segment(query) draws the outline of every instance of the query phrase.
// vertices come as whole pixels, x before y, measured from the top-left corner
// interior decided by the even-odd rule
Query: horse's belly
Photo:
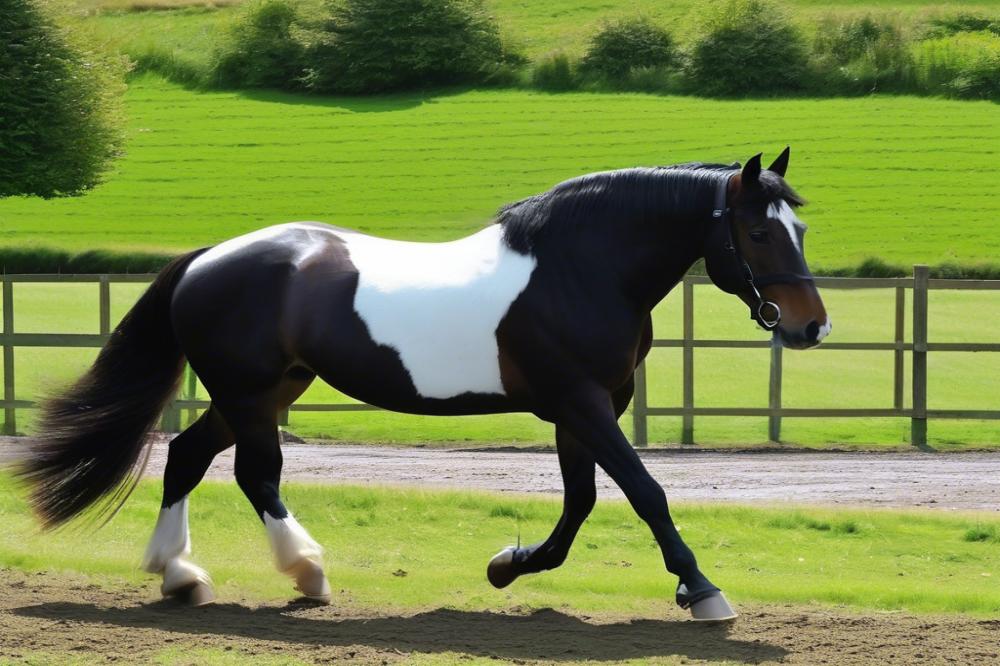
[[[501,228],[497,225],[465,239],[451,243],[431,244],[391,241],[347,233],[343,239],[359,277],[353,308],[365,324],[373,342],[394,349],[408,373],[418,395],[424,398],[446,399],[468,393],[487,394],[504,394],[496,332],[498,326],[513,302],[527,285],[535,265],[535,258],[509,250],[500,236]]]

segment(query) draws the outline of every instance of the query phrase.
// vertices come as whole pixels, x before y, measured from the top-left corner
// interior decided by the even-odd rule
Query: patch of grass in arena
[[[553,95],[524,91],[480,91],[402,95],[359,99],[301,96],[277,93],[195,93],[147,76],[136,81],[127,93],[130,120],[128,152],[109,181],[85,197],[47,201],[13,198],[0,202],[0,246],[45,247],[75,251],[97,248],[121,251],[178,252],[282,221],[315,219],[391,237],[430,241],[453,239],[486,224],[499,205],[548,189],[569,176],[606,169],[702,160],[726,162],[765,150],[772,156],[786,143],[793,146],[790,180],[812,203],[801,214],[810,227],[806,243],[811,262],[827,270],[856,266],[872,256],[892,265],[995,262],[1000,246],[990,213],[995,145],[1000,145],[1000,105],[895,96],[855,99],[707,101],[691,97],[571,93]],[[940,155],[963,156],[942,161]]]
[[[967,542],[977,542],[1000,543],[1000,529],[995,525],[977,525],[966,530],[963,536],[963,540]]]
[[[675,580],[664,571],[661,555],[647,528],[625,502],[601,501],[582,529],[566,564],[557,571],[522,578],[507,590],[493,590],[485,580],[485,565],[492,555],[521,536],[523,544],[545,539],[561,514],[561,498],[515,497],[495,494],[364,487],[285,484],[283,494],[297,518],[326,549],[326,571],[333,585],[335,605],[346,608],[378,608],[385,612],[430,608],[481,609],[569,607],[578,612],[600,611],[684,616],[672,603]],[[753,508],[743,506],[673,505],[674,518],[707,574],[736,602],[814,603],[846,605],[851,608],[988,615],[1000,612],[1000,590],[985,577],[1000,571],[1000,550],[958,538],[966,530],[1000,528],[994,515],[914,511]],[[158,581],[136,569],[159,511],[159,483],[144,482],[112,523],[97,533],[76,529],[41,535],[8,476],[0,476],[0,507],[6,522],[0,541],[0,566],[22,569],[78,572],[148,586],[152,595]],[[291,582],[273,569],[265,531],[235,483],[203,483],[192,495],[190,507],[194,560],[212,573],[222,599],[244,596],[265,601],[292,598]],[[800,517],[818,524],[866,526],[854,532],[841,529],[789,529],[783,525],[800,522]],[[515,509],[493,515],[497,505]],[[355,501],[358,494],[378,502]]]
[[[416,416],[377,411],[328,413],[292,411],[288,430],[300,436],[345,442],[424,443],[431,445],[473,445],[552,444],[553,426],[527,414],[456,417]],[[890,407],[893,400],[893,353],[832,350],[822,348],[807,352],[786,351],[783,356],[783,402],[787,407],[808,408]],[[695,349],[695,405],[711,407],[767,407],[769,349]],[[14,328],[18,333],[97,333],[99,329],[97,284],[21,284],[14,286]],[[933,409],[996,409],[995,377],[1000,373],[1000,353],[933,352],[929,356],[929,407]],[[818,448],[909,448],[909,419],[787,418],[782,423],[783,442]],[[894,298],[893,290],[849,291],[825,290],[823,296],[834,323],[833,342],[892,342]],[[999,292],[931,291],[929,331],[931,342],[988,342],[995,339],[991,318],[975,315],[1000,309]],[[97,350],[22,347],[15,350],[15,386],[17,399],[38,400],[79,376],[96,355]],[[748,319],[745,307],[736,299],[710,286],[694,287],[696,338],[767,339]],[[694,438],[702,447],[769,446],[766,417],[696,417]],[[678,348],[656,348],[647,359],[648,403],[655,408],[681,405],[682,355]],[[955,421],[932,419],[929,424],[930,445],[942,450],[995,447],[1000,440],[1000,421]],[[681,292],[677,289],[654,311],[654,331],[657,338],[681,338]],[[655,444],[679,442],[681,426],[679,417],[650,417],[649,440]],[[117,323],[145,287],[139,284],[112,284],[111,319]],[[307,403],[344,403],[353,401],[317,380],[299,401]],[[32,433],[37,411],[18,409],[18,432]],[[904,366],[904,407],[910,404],[910,367]],[[622,418],[623,430],[631,435],[631,411]],[[196,397],[209,398],[199,385]],[[907,323],[905,340],[910,341],[910,327]]]

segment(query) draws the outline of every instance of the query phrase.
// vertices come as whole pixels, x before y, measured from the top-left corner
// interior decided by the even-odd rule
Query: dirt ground
[[[189,654],[208,648],[250,656],[269,655],[298,658],[311,662],[395,663],[423,655],[476,656],[522,663],[640,659],[673,663],[698,660],[761,664],[986,664],[1000,661],[1000,620],[915,616],[898,613],[854,614],[819,608],[769,605],[741,606],[742,617],[733,624],[717,625],[688,622],[679,609],[665,607],[664,618],[584,617],[550,609],[521,612],[477,612],[439,609],[411,614],[352,613],[333,606],[319,607],[303,604],[220,603],[197,610],[150,598],[148,589],[130,588],[108,591],[82,577],[0,570],[0,662],[18,661],[39,654],[71,655],[89,661],[143,662],[172,645]]]
[[[784,452],[745,452],[654,449],[639,453],[650,472],[664,487],[669,499],[682,501],[901,507],[1000,511],[1000,452],[940,453]],[[283,479],[324,483],[363,483],[422,485],[523,493],[562,493],[562,484],[555,452],[506,449],[454,449],[302,444],[286,443],[283,447],[284,460]],[[159,479],[168,453],[165,438],[158,435],[146,473]],[[209,478],[233,480],[233,449],[218,456],[209,473]],[[0,438],[0,466],[17,458],[26,438]],[[624,497],[610,479],[599,470],[597,480],[599,496],[620,499]]]

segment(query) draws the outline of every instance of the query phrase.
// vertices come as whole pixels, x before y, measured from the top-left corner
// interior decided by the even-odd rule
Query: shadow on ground
[[[250,608],[235,604],[220,604],[198,609],[181,609],[170,601],[123,608],[112,608],[86,603],[51,602],[12,609],[12,613],[25,617],[132,628],[145,628],[177,633],[266,640],[309,647],[366,646],[380,650],[430,653],[453,652],[510,659],[536,659],[554,661],[587,659],[601,661],[671,656],[756,663],[783,659],[789,652],[783,648],[765,643],[730,639],[728,625],[642,619],[610,624],[593,624],[548,608],[524,616],[440,609],[410,616],[359,618],[305,617],[320,612],[336,612],[328,609],[313,609],[299,605]]]

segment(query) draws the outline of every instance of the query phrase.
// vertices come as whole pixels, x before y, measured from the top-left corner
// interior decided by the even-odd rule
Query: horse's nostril
[[[819,324],[815,321],[810,322],[806,328],[806,339],[811,341],[816,340],[819,334],[820,328]]]

